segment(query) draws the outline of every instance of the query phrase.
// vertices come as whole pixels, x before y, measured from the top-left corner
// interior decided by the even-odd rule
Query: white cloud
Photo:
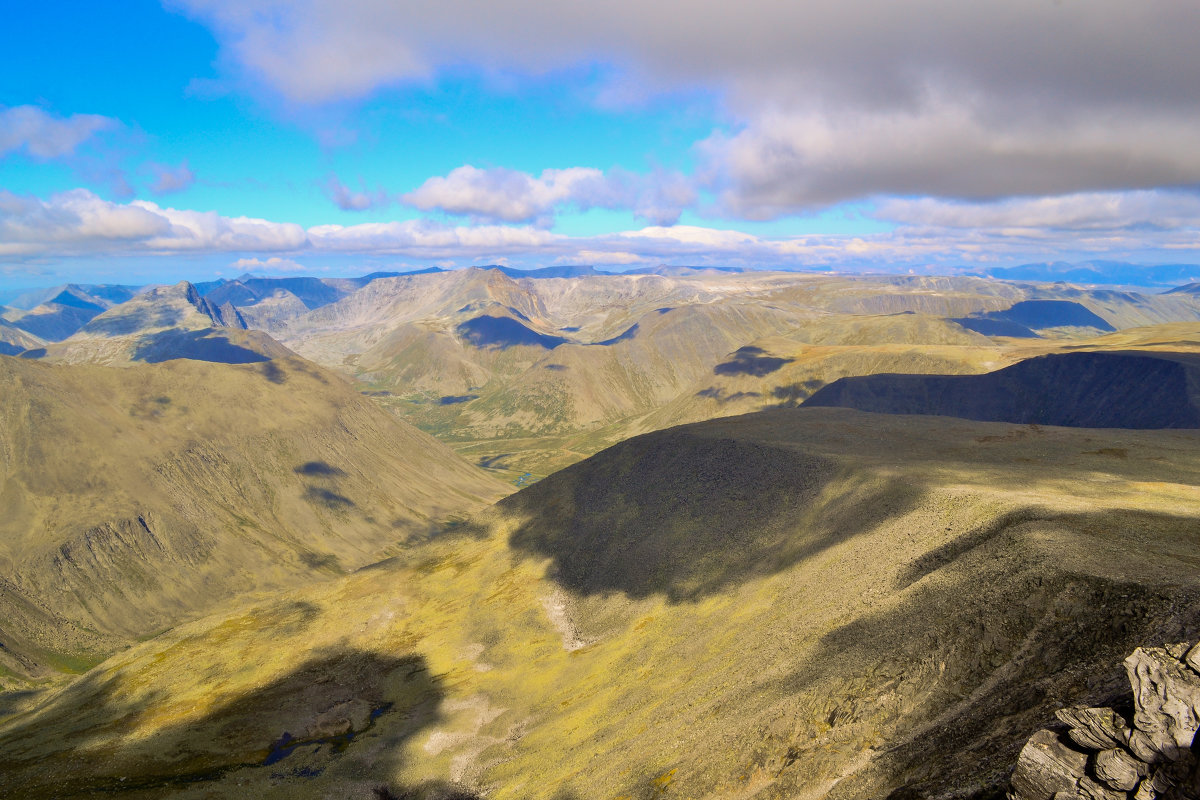
[[[602,171],[589,168],[547,169],[537,178],[523,172],[504,168],[479,169],[469,164],[452,170],[448,175],[431,177],[415,190],[404,195],[401,200],[414,207],[426,211],[436,210],[484,219],[512,222],[530,222],[552,213],[555,206],[570,201],[575,192],[587,192],[587,184],[603,184],[604,178]]]
[[[597,265],[629,265],[652,262],[652,258],[637,253],[615,250],[597,250],[581,249],[568,256],[561,256],[556,260],[560,263],[579,263]]]
[[[257,258],[240,258],[229,265],[243,273],[256,271],[273,273],[288,272],[295,273],[309,271],[305,266],[291,259],[276,257],[271,257],[264,260]]]
[[[345,252],[376,252],[408,254],[414,257],[431,259],[485,256],[491,254],[530,254],[545,250],[553,252],[558,243],[566,238],[538,228],[491,225],[453,227],[419,220],[401,222],[367,223],[351,226],[329,225],[315,226],[308,231],[312,246],[319,250]]]
[[[347,211],[359,211],[386,206],[390,203],[390,199],[385,191],[379,189],[373,192],[365,190],[358,192],[354,192],[342,183],[332,172],[324,181],[323,188],[327,196],[341,209]]]
[[[178,167],[172,167],[168,165],[152,162],[147,167],[154,173],[155,179],[150,189],[153,193],[161,195],[178,192],[188,189],[195,181],[195,176],[185,159]]]
[[[81,144],[99,132],[117,127],[119,123],[112,118],[89,114],[75,114],[68,117],[56,117],[36,107],[27,105],[0,109],[0,157],[21,150],[38,159],[47,160],[72,155]]]
[[[451,225],[425,220],[303,227],[295,224],[165,207],[145,201],[113,203],[79,188],[44,200],[0,191],[0,264],[27,264],[36,259],[109,256],[233,253],[235,268],[281,272],[304,270],[294,256],[392,255],[417,262],[494,263],[506,258],[513,263],[592,263],[596,264],[675,263],[769,267],[812,266],[893,268],[897,267],[1096,258],[1175,260],[1171,254],[1200,252],[1200,196],[1186,192],[1143,192],[1088,194],[987,203],[894,200],[880,205],[875,214],[899,224],[893,231],[857,236],[764,237],[731,228],[650,225],[641,229],[596,236],[566,236],[532,225]]]
[[[678,219],[683,209],[695,202],[696,194],[689,181],[679,174],[660,171],[646,177],[617,168],[606,174],[599,169],[578,167],[544,170],[538,178],[520,171],[504,168],[482,169],[467,165],[452,170],[448,175],[429,178],[420,187],[402,197],[403,202],[421,210],[469,216],[477,220],[537,223],[547,227],[558,209],[569,206],[585,211],[590,208],[629,209],[640,217],[659,224],[672,224]]]
[[[229,218],[214,213],[164,208],[150,202],[115,203],[102,199],[86,189],[75,189],[43,200],[0,190],[0,255],[23,256],[46,253],[61,254],[111,252],[204,251],[252,251],[295,250],[307,246],[307,237],[302,226],[243,217]]]

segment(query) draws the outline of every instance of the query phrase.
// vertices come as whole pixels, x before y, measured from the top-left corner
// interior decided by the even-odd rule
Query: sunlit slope
[[[447,428],[446,437],[456,439],[504,438],[577,432],[649,412],[668,402],[708,372],[740,343],[792,329],[795,319],[775,309],[754,304],[725,303],[654,311],[630,322],[622,332],[608,340],[592,343],[567,343],[530,353],[530,360],[521,372],[502,377],[496,376],[466,391],[460,403],[456,398],[427,398],[423,415],[416,407],[409,411],[417,419],[435,420]]]
[[[42,347],[45,343],[43,340],[5,321],[0,318],[0,355],[16,355],[26,350]]]
[[[1158,325],[1129,328],[1087,341],[1065,346],[1064,349],[1115,349],[1132,348],[1140,350],[1163,350],[1181,352],[1200,352],[1200,322],[1177,322]]]
[[[784,335],[759,339],[727,354],[682,392],[636,424],[643,431],[777,407],[795,406],[824,385],[843,377],[898,371],[934,374],[971,374],[1009,363],[1006,346],[940,318],[906,312],[886,315],[818,315]]]
[[[155,632],[240,591],[285,586],[320,575],[338,574],[391,552],[405,537],[426,531],[437,520],[474,509],[503,493],[502,485],[351,390],[342,379],[295,357],[242,366],[181,360],[122,369],[48,364],[0,357],[0,569],[1,663],[11,671],[28,676],[91,659],[128,639]]]
[[[1096,351],[1200,354],[1200,322],[1185,322],[1128,329],[1096,337],[1072,340],[988,338],[943,319],[916,314],[903,313],[888,315],[825,315],[784,336],[762,339],[733,354],[692,387],[660,409],[631,425],[631,430],[657,430],[674,425],[801,403],[824,386],[840,379],[894,373],[917,375],[974,375],[998,370],[1046,354]]]
[[[708,422],[628,440],[502,501],[494,510],[372,569],[256,604],[231,607],[116,656],[47,702],[0,726],[0,792],[13,797],[70,796],[98,790],[129,797],[385,797],[580,798],[862,798],[995,796],[1022,743],[1063,704],[1101,704],[1124,690],[1119,657],[1133,645],[1186,639],[1200,634],[1200,574],[1197,570],[1200,454],[1196,433],[1095,431],[882,416],[837,409],[794,409]]]
[[[889,372],[972,374],[1002,368],[1028,356],[1076,345],[1104,331],[1171,320],[1198,320],[1200,303],[1193,295],[1147,295],[1058,284],[1013,283],[972,277],[864,276],[767,272],[580,276],[557,278],[515,277],[496,268],[379,278],[336,302],[297,316],[273,333],[297,352],[360,379],[377,400],[478,463],[506,466],[509,481],[529,472],[538,477],[629,435],[679,424],[798,403],[822,385],[844,377]],[[778,370],[738,372],[737,365],[746,353],[782,360]]]

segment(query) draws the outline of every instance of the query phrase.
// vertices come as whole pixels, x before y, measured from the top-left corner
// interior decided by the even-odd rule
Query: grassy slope
[[[191,617],[237,592],[280,587],[342,572],[380,558],[407,536],[423,534],[440,519],[479,507],[503,494],[503,486],[426,435],[398,421],[352,390],[342,379],[298,358],[238,366],[181,360],[124,368],[54,365],[0,357],[0,508],[0,591],[1,664],[32,677],[74,659],[92,663],[124,643]]]
[[[1001,781],[1022,740],[1063,704],[1104,701],[1121,688],[1120,658],[1132,645],[1184,638],[1200,633],[1196,518],[1200,511],[1200,450],[1195,433],[1074,430],[799,409],[718,420],[635,438],[510,497],[485,515],[371,569],[264,601],[235,605],[115,656],[33,711],[8,719],[0,730],[0,793],[19,798],[102,789],[132,797],[364,797],[385,783],[397,794],[461,784],[497,798],[806,797],[879,798],[906,784],[919,796],[985,790]],[[285,731],[301,742],[293,750],[278,744]]]
[[[787,334],[751,340],[767,357],[782,359],[778,367],[763,374],[716,373],[711,366],[672,400],[596,427],[532,437],[503,436],[474,438],[452,426],[466,414],[459,405],[433,408],[390,399],[405,417],[444,438],[469,460],[498,465],[510,480],[529,470],[538,479],[632,435],[678,425],[797,404],[818,388],[842,377],[893,372],[923,374],[976,374],[1000,369],[1025,359],[1049,353],[1123,349],[1200,352],[1200,323],[1190,322],[1130,329],[1090,339],[1056,340],[988,339],[936,318],[923,315],[896,314],[855,316],[825,315],[809,321]],[[732,356],[728,354],[716,361],[728,363]]]

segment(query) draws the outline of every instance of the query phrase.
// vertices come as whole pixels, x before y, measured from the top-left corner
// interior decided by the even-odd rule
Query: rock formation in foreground
[[[1200,724],[1200,645],[1179,644],[1136,649],[1124,662],[1133,692],[1133,715],[1130,721],[1111,708],[1072,708],[1059,710],[1055,715],[1066,728],[1063,732],[1045,729],[1034,734],[1023,749],[1014,772],[1009,800],[1150,800],[1194,800],[1200,797],[1200,763],[1192,747]]]

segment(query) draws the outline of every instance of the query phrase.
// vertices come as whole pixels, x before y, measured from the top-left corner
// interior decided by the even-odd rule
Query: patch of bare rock
[[[1055,713],[1066,731],[1041,730],[1034,734],[1022,750],[1011,780],[1010,800],[1200,800],[1200,761],[1193,747],[1200,724],[1200,644],[1179,643],[1160,647],[1137,648],[1124,662],[1133,694],[1133,719],[1128,719],[1111,708],[1067,708]]]

